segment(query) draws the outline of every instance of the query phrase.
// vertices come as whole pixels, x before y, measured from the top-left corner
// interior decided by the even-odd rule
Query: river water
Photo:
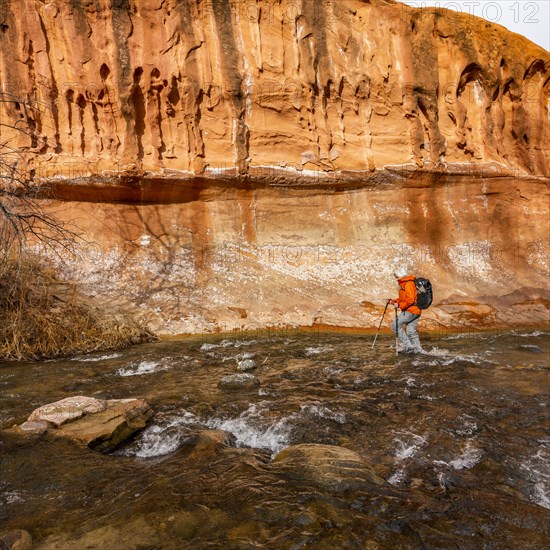
[[[391,336],[383,334],[371,350],[372,335],[321,333],[261,333],[164,341],[111,352],[38,363],[0,364],[1,411],[0,425],[5,428],[24,421],[34,408],[75,394],[108,398],[145,397],[156,413],[145,430],[109,456],[59,440],[1,432],[0,520],[4,528],[24,528],[32,534],[35,548],[175,549],[186,548],[347,548],[392,549],[396,548],[537,549],[547,547],[550,514],[549,331],[532,329],[505,333],[442,334],[423,337],[425,354],[395,357]],[[298,475],[284,475],[272,459],[284,447],[304,443],[334,445],[351,449],[367,459],[386,483],[370,489],[361,484],[337,491]],[[260,387],[230,391],[218,388],[219,379],[236,372],[237,360],[254,359]],[[214,429],[230,432],[224,443],[208,444],[204,436]]]

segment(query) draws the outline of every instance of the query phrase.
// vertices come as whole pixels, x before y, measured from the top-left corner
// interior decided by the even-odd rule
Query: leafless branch
[[[52,196],[51,190],[45,185],[34,180],[35,175],[32,166],[26,159],[26,154],[32,152],[32,148],[11,146],[13,140],[3,139],[0,143],[0,254],[6,256],[14,252],[19,258],[29,243],[48,249],[59,257],[63,254],[74,254],[75,242],[82,239],[76,230],[69,227],[44,208],[43,198]],[[21,121],[13,123],[0,122],[0,130],[4,128],[28,136],[32,141],[36,139],[36,131]],[[10,100],[0,99],[0,103],[17,103],[14,98]]]

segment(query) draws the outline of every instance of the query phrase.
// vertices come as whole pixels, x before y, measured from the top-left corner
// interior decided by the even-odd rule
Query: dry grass
[[[75,286],[60,281],[51,270],[31,259],[4,259],[0,267],[0,360],[35,360],[122,347],[156,339],[154,335],[127,315],[106,314],[94,307],[77,291]]]

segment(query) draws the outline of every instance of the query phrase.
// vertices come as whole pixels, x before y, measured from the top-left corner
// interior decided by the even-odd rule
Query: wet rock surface
[[[343,492],[352,489],[364,489],[374,485],[382,486],[385,482],[374,470],[365,458],[355,452],[345,448],[336,446],[313,444],[303,444],[288,447],[276,455],[273,460],[274,466],[298,482],[312,483],[330,491]]]
[[[256,388],[260,386],[260,381],[258,377],[254,375],[247,373],[238,373],[240,374],[229,375],[222,378],[218,383],[218,387],[223,390],[231,390],[252,389]]]
[[[255,369],[258,368],[257,362],[251,359],[245,359],[241,361],[240,360],[237,366],[237,370],[241,372],[247,372]]]

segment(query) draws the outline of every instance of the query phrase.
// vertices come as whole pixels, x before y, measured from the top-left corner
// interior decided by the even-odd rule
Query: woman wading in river
[[[399,342],[399,353],[418,353],[422,352],[417,327],[421,313],[421,309],[416,305],[417,299],[417,292],[414,275],[409,274],[406,267],[400,266],[393,272],[400,287],[398,299],[388,299],[388,302],[397,306],[401,311],[399,315],[392,321],[391,326],[392,331],[397,334]]]

